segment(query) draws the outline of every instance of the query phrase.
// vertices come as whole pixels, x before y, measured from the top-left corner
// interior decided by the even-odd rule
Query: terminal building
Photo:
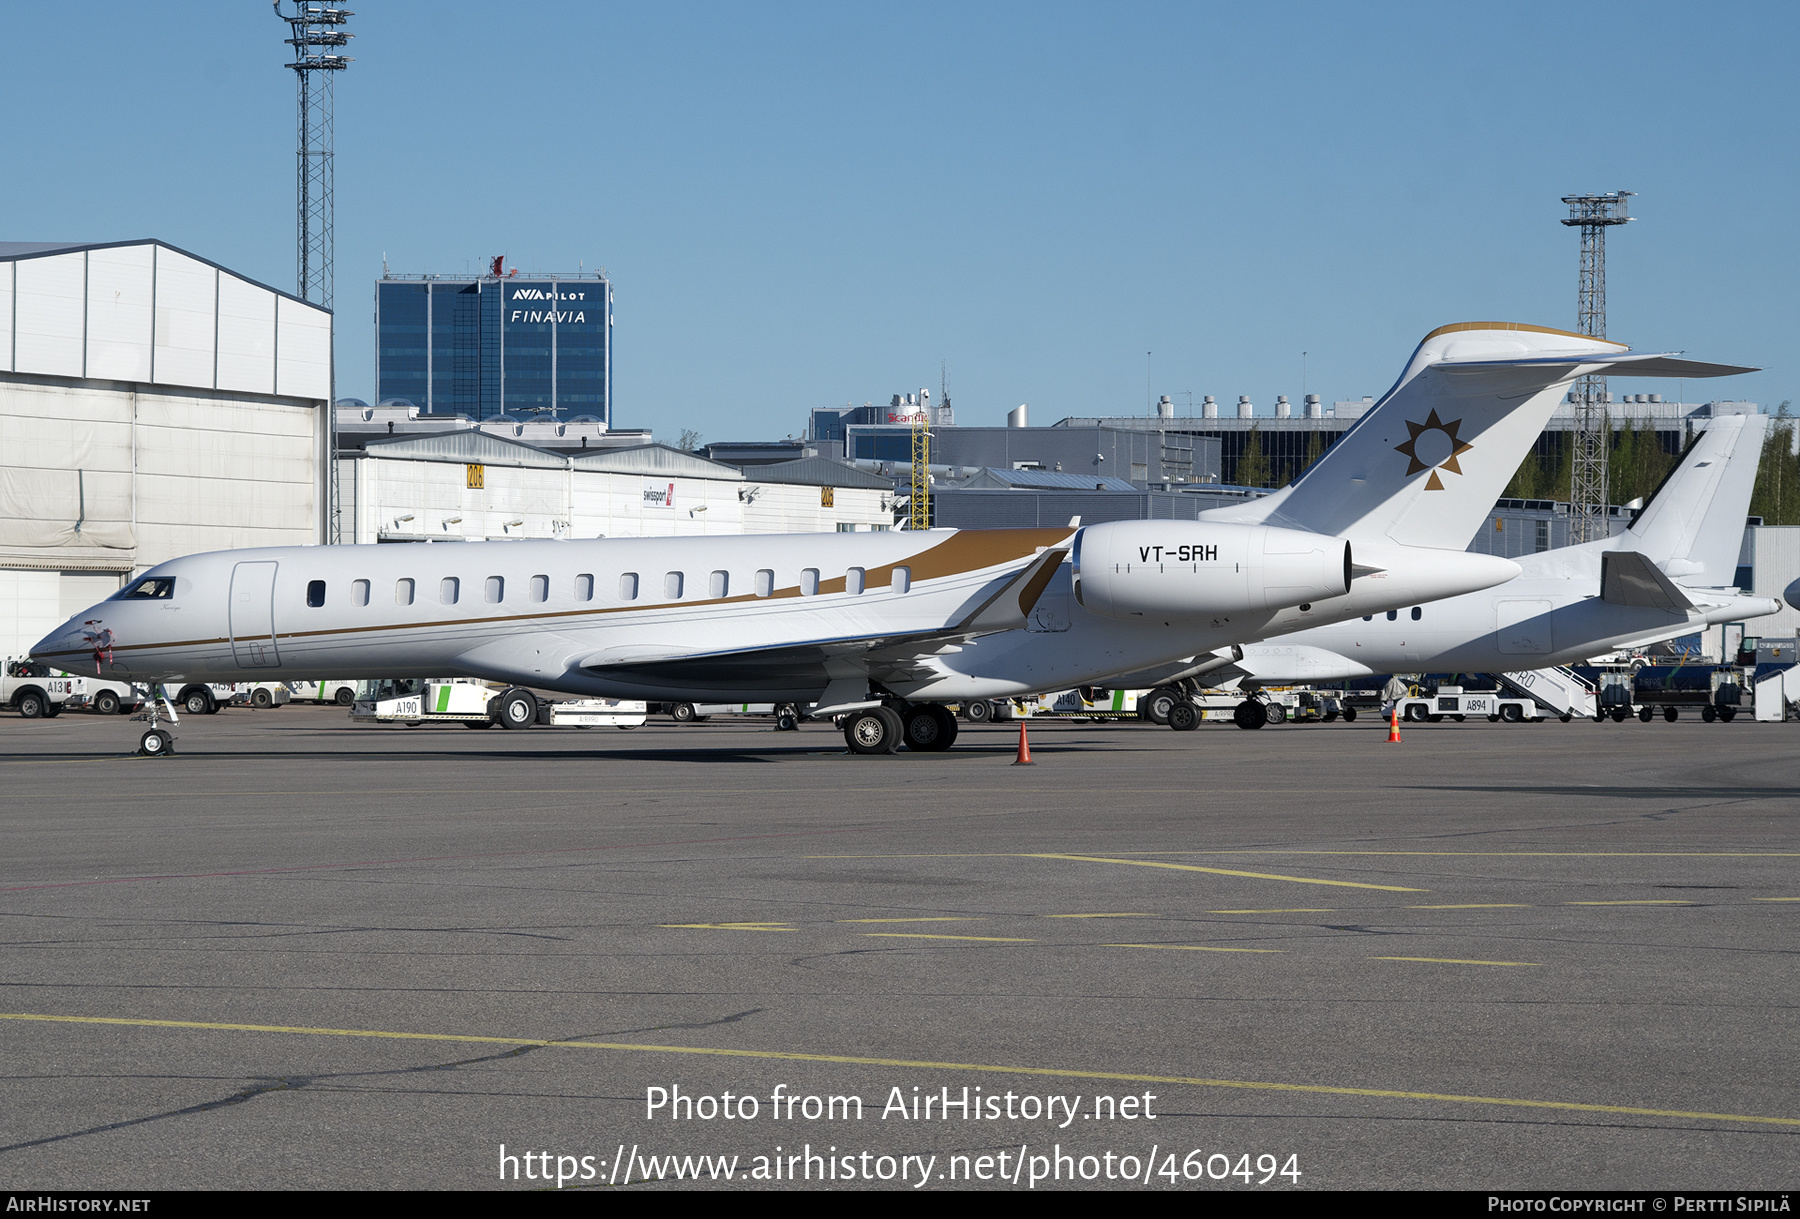
[[[612,289],[603,272],[519,278],[516,270],[500,275],[501,259],[494,260],[494,273],[482,276],[386,275],[376,283],[376,401],[401,399],[429,415],[462,415],[475,419],[545,417],[598,423],[603,431],[612,421]]]

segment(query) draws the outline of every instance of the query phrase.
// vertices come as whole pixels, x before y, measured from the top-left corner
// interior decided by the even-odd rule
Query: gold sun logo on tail
[[[1394,447],[1409,458],[1407,477],[1427,469],[1432,471],[1424,489],[1443,490],[1444,486],[1437,471],[1444,470],[1461,475],[1457,457],[1474,446],[1458,439],[1461,419],[1444,423],[1433,408],[1424,423],[1404,422],[1410,433],[1410,440]]]

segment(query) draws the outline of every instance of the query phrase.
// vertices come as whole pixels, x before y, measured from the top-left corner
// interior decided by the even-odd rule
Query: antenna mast
[[[1570,494],[1570,545],[1608,537],[1608,463],[1611,431],[1606,409],[1607,378],[1598,374],[1581,378],[1572,394],[1576,418]],[[1635,192],[1621,191],[1608,194],[1566,196],[1561,200],[1570,206],[1570,216],[1560,223],[1582,229],[1578,297],[1578,332],[1596,338],[1606,338],[1605,232],[1608,227],[1629,223],[1626,199]]]

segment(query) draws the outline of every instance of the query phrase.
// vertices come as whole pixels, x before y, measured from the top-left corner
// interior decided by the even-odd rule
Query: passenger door
[[[240,668],[272,667],[280,664],[273,623],[273,590],[278,563],[272,561],[262,562],[240,562],[234,566],[230,592],[229,623],[234,657]]]

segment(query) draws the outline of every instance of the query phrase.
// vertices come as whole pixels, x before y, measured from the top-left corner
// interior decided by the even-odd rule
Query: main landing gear
[[[902,743],[910,750],[920,752],[938,752],[950,749],[959,733],[956,718],[941,705],[899,703],[854,711],[840,719],[849,751],[858,754],[880,754],[897,752]]]

